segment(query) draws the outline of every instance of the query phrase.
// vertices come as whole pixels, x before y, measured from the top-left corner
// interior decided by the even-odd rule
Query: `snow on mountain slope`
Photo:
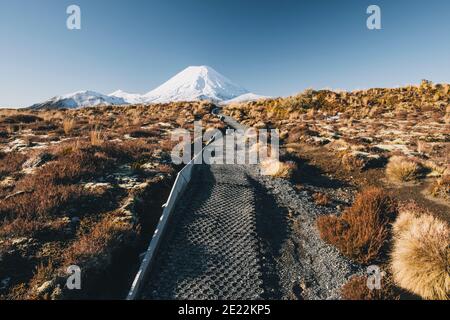
[[[142,95],[133,93],[128,93],[124,91],[120,90],[118,90],[108,95],[110,97],[114,97],[123,99],[126,103],[130,104],[134,104],[145,103],[145,100]]]
[[[245,102],[254,101],[262,99],[267,99],[271,98],[271,97],[259,95],[252,93],[247,93],[232,99],[221,102],[220,104],[224,104],[239,103]]]
[[[127,104],[123,98],[107,96],[97,92],[91,91],[80,91],[68,94],[54,97],[46,101],[30,106],[34,109],[49,108],[53,109],[60,108],[75,108],[88,107],[102,105],[118,105]]]
[[[143,95],[131,93],[119,90],[107,95],[92,91],[81,91],[61,96],[54,97],[44,102],[33,105],[31,108],[76,108],[105,105],[141,104],[154,103],[164,103],[182,101],[188,101],[209,100],[216,103],[225,102],[225,103],[251,101],[266,97],[256,95],[239,86],[210,67],[206,66],[192,66],[185,69],[157,88]]]
[[[249,92],[247,90],[235,84],[230,80],[219,73],[210,67],[206,66],[191,66],[182,71],[157,88],[151,91],[143,96],[146,102],[157,103],[161,103],[177,101],[186,101],[209,100],[216,102],[232,99]]]

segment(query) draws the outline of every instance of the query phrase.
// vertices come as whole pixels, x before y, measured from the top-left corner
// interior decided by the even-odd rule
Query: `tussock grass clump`
[[[104,139],[103,134],[98,128],[93,129],[95,130],[90,131],[90,141],[92,146],[100,146],[104,143]]]
[[[389,161],[386,168],[386,175],[389,180],[396,182],[403,182],[412,181],[416,180],[419,176],[421,170],[421,166],[417,163],[402,156],[392,156]]]
[[[284,178],[288,179],[292,177],[296,169],[295,163],[291,162],[282,162],[277,159],[272,158],[268,158],[261,161],[260,165],[262,174],[275,177]]]
[[[389,222],[395,218],[397,211],[396,204],[394,200],[391,196],[381,189],[372,187],[365,190],[358,194],[353,206],[344,211],[342,215],[338,217],[334,216],[322,216],[317,219],[317,223],[320,234],[323,240],[337,247],[344,255],[357,262],[365,264],[375,261],[379,258],[384,248],[389,235]]]
[[[420,296],[425,299],[436,299],[443,300],[450,299],[450,226],[445,222],[440,220],[421,208],[414,204],[409,204],[401,209],[399,216],[393,225],[394,239],[393,249],[391,255],[391,266],[395,282],[401,287]]]
[[[347,171],[358,170],[362,170],[366,167],[368,160],[368,159],[363,156],[359,155],[359,154],[347,151],[344,151],[340,153],[341,157],[341,162],[343,166]]]
[[[446,175],[438,179],[430,186],[429,191],[431,195],[435,197],[439,197],[445,199],[450,200],[450,175]]]
[[[63,128],[64,132],[66,135],[70,134],[73,130],[75,126],[75,120],[73,119],[64,119],[63,122]]]

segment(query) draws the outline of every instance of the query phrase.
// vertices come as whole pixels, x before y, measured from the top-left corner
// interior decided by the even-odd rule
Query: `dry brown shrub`
[[[27,175],[16,183],[16,194],[12,197],[3,200],[0,209],[0,216],[6,220],[2,225],[0,233],[4,235],[21,235],[32,234],[48,227],[42,222],[48,222],[48,217],[63,213],[76,205],[79,207],[78,201],[83,201],[92,196],[89,192],[83,189],[81,185],[77,184],[81,179],[91,179],[99,175],[103,175],[114,168],[121,161],[116,158],[129,157],[126,152],[106,144],[104,148],[90,147],[77,147],[57,154],[58,159],[38,169],[32,174]]]
[[[322,216],[317,219],[317,223],[321,237],[325,241],[335,246],[345,255],[355,261],[364,264],[370,263],[379,259],[382,253],[389,235],[389,222],[394,219],[397,211],[395,202],[392,197],[383,190],[379,188],[368,188],[357,195],[354,204],[349,208],[339,217],[333,216]]]
[[[43,229],[45,225],[42,221],[35,219],[31,219],[19,217],[11,221],[4,221],[0,227],[0,236],[5,237],[10,237],[29,236]]]
[[[326,194],[319,192],[315,193],[314,192],[313,197],[314,201],[317,205],[326,206],[330,204],[331,200]]]
[[[28,299],[28,288],[25,283],[20,283],[12,288],[9,293],[7,297],[7,299],[9,299],[15,301],[25,300]]]
[[[32,123],[36,122],[43,121],[43,119],[37,116],[29,114],[18,114],[16,115],[12,115],[7,117],[2,120],[2,122],[10,124],[14,124],[21,123],[25,124]]]
[[[26,187],[31,188],[35,180],[51,181],[55,183],[62,184],[74,183],[78,182],[83,178],[92,178],[105,173],[112,169],[117,164],[117,160],[112,157],[116,154],[109,154],[108,149],[106,148],[100,148],[92,146],[87,147],[73,148],[65,150],[63,156],[59,157],[59,160],[51,163],[41,168],[31,177],[23,182]]]
[[[114,217],[107,215],[100,221],[88,232],[82,235],[66,252],[64,256],[64,261],[63,265],[78,265],[84,270],[95,271],[100,271],[106,268],[110,265],[113,253],[119,246],[127,243],[135,237],[135,232],[129,223],[126,223],[114,221]]]
[[[11,152],[1,155],[0,157],[0,177],[7,175],[8,175],[17,171],[21,170],[22,166],[27,159],[27,155],[19,152]]]
[[[394,237],[394,243],[391,255],[391,268],[395,282],[401,287],[426,299],[433,299],[446,300],[450,299],[450,228],[447,223],[438,219],[425,210],[412,203],[401,208],[399,216],[393,225]]]
[[[57,226],[51,224],[51,216],[56,216],[77,205],[82,197],[87,197],[88,193],[80,186],[76,185],[56,185],[50,182],[43,181],[35,184],[33,189],[10,198],[2,200],[2,205],[0,208],[0,215],[4,220],[0,228],[0,236],[31,236],[39,232],[40,233],[53,229]]]
[[[145,130],[141,129],[135,129],[129,132],[129,135],[134,138],[142,138],[157,137],[160,135],[160,131],[156,128],[151,130],[149,129]]]
[[[341,158],[341,162],[343,166],[347,171],[358,170],[362,170],[366,167],[368,160],[367,158],[358,154],[347,151],[344,151],[340,153]]]
[[[38,292],[38,289],[45,283],[54,279],[57,275],[57,271],[52,260],[45,264],[41,263],[37,266],[32,278],[28,284],[29,288],[27,296],[27,299],[34,300],[40,299],[47,300],[51,300],[51,290],[44,291],[42,292]],[[47,286],[51,289],[51,286]]]

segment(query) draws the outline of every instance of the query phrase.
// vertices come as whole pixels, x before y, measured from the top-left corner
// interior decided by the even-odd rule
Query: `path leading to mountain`
[[[172,228],[169,232],[157,258],[156,266],[149,280],[149,285],[144,291],[144,298],[159,299],[261,299],[264,292],[260,243],[259,245],[256,222],[256,195],[243,166],[218,165],[198,166],[197,176],[184,196],[171,221]]]
[[[277,281],[272,280],[273,267],[263,241],[264,232],[261,226],[267,224],[260,221],[265,215],[261,200],[266,195],[250,175],[250,167],[246,165],[230,164],[211,165],[203,164],[195,167],[196,172],[189,186],[171,217],[170,226],[148,281],[148,285],[143,290],[143,298],[156,299],[249,299],[278,298]],[[228,123],[236,127],[240,126],[228,118]],[[214,142],[221,145],[223,140]]]
[[[318,212],[306,195],[298,195],[289,182],[260,176],[255,166],[233,164],[219,165],[196,165],[193,178],[170,219],[167,232],[159,250],[153,267],[143,286],[140,299],[320,299],[339,298],[339,287],[355,272],[349,262],[342,258],[336,250],[322,242],[315,228],[315,222]],[[226,117],[225,121],[236,129],[241,127],[233,119]]]

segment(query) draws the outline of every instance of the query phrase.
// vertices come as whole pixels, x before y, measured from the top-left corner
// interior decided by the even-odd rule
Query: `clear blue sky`
[[[450,1],[446,0],[308,0],[141,0],[0,0],[0,106],[27,106],[55,95],[88,89],[107,94],[117,89],[141,93],[149,91],[189,65],[209,65],[235,82],[256,93],[273,96],[293,94],[309,87],[318,88],[352,89],[382,86],[388,87],[417,82],[424,78],[437,82],[450,82]],[[366,28],[366,9],[371,3],[381,6],[383,31],[371,31]],[[82,12],[82,31],[70,31],[66,29],[66,7],[71,4],[80,5]]]

